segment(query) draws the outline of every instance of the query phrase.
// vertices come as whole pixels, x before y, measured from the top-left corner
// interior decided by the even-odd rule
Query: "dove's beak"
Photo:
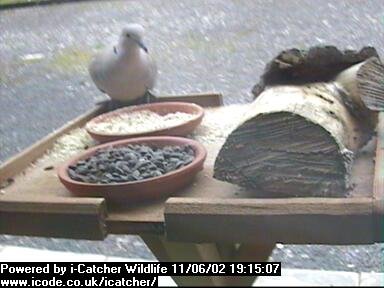
[[[148,52],[148,51],[147,47],[143,44],[144,43],[139,40],[136,41],[140,48],[141,47],[147,54]]]

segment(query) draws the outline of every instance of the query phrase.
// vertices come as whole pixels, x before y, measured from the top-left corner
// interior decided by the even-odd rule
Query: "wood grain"
[[[384,201],[384,112],[379,113],[379,123],[377,129],[378,133],[377,140],[376,154],[375,161],[374,184],[374,188],[373,197],[378,200]]]
[[[203,107],[213,107],[222,106],[223,104],[223,98],[221,94],[212,92],[213,93],[205,93],[195,94],[183,95],[161,96],[156,97],[155,101],[158,102],[176,101],[177,102],[187,102],[194,103]]]
[[[340,199],[319,199],[315,198],[295,199],[207,199],[171,198],[166,202],[165,215],[165,223],[167,239],[174,241],[184,241],[188,239],[195,242],[214,241],[219,239],[223,242],[267,243],[276,242],[294,244],[332,244],[336,245],[351,244],[367,244],[376,242],[376,232],[373,211],[372,198]]]
[[[104,200],[95,198],[84,198],[80,199],[76,198],[40,197],[24,195],[23,197],[7,196],[0,197],[0,234],[24,235],[28,236],[51,237],[80,239],[101,240],[105,238],[107,234],[105,218],[106,218],[106,209]]]
[[[354,116],[342,99],[343,93],[334,83],[313,83],[299,86],[289,85],[274,86],[263,91],[250,106],[249,110],[234,130],[230,133],[220,151],[216,160],[214,177],[220,180],[239,185],[243,187],[256,189],[260,188],[271,193],[277,193],[286,197],[345,197],[351,185],[350,181],[350,173],[356,153],[372,138],[375,126],[366,124],[363,120],[368,117],[359,118]]]
[[[228,137],[219,154],[214,176],[218,179],[246,187],[262,187],[272,193],[277,193],[291,197],[343,197],[350,186],[349,179],[353,156],[371,139],[377,124],[377,111],[384,110],[384,68],[375,49],[371,47],[364,47],[360,50],[339,50],[336,46],[312,46],[307,49],[290,49],[282,51],[267,64],[258,84],[255,85],[252,91],[256,99],[250,111]]]
[[[377,147],[375,161],[374,184],[373,190],[374,206],[374,210],[376,215],[375,221],[376,233],[376,238],[380,240],[380,242],[384,242],[384,114],[382,111],[379,115],[379,122],[377,130],[378,134]]]

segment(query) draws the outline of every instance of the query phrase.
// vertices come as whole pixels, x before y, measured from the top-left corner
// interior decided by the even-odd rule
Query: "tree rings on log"
[[[266,90],[251,104],[249,111],[241,123],[229,136],[221,149],[215,162],[214,173],[214,178],[243,186],[290,197],[295,196],[311,196],[340,197],[345,196],[349,186],[349,176],[353,158],[353,152],[360,148],[369,136],[362,131],[358,122],[348,111],[340,97],[338,89],[333,84],[321,83],[307,85],[276,86]]]
[[[259,82],[252,91],[256,99],[251,105],[248,113],[226,140],[217,157],[214,169],[214,178],[243,186],[290,197],[295,196],[310,196],[339,197],[348,196],[349,179],[354,153],[364,146],[374,133],[377,123],[378,111],[384,111],[384,68],[375,49],[371,47],[365,47],[359,51],[349,50],[342,51],[333,46],[312,47],[308,50],[291,49],[283,51],[268,64]]]
[[[367,108],[372,111],[384,111],[384,67],[380,60],[374,56],[365,61],[350,67],[335,77],[335,82],[339,83],[346,91],[349,96],[354,100],[352,101],[361,107],[364,106],[367,110]]]

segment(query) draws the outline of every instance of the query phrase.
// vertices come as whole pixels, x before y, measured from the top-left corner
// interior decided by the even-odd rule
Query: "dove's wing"
[[[157,77],[157,67],[156,63],[151,55],[147,54],[148,59],[149,63],[148,65],[149,69],[149,73],[148,86],[148,90],[151,90],[155,85]]]
[[[109,84],[112,80],[111,77],[113,77],[113,71],[115,66],[118,61],[118,57],[117,52],[115,47],[109,47],[100,53],[95,56],[89,66],[89,72],[92,79],[98,88],[105,93],[108,93]]]
[[[146,91],[152,89],[155,84],[157,72],[156,64],[143,49],[139,48],[126,51],[119,46],[115,49],[111,48],[96,56],[90,65],[89,70],[91,77],[98,88],[106,93],[113,99],[124,101],[133,100],[144,95]]]

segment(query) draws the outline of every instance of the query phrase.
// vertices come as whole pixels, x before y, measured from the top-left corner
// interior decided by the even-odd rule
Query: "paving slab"
[[[331,271],[312,270],[298,269],[282,269],[282,276],[270,277],[262,276],[257,279],[253,286],[270,286],[268,287],[275,286],[275,287],[282,286],[348,286],[359,286],[359,274],[355,272]]]
[[[64,252],[60,252],[28,248],[24,248],[12,246],[6,246],[0,253],[0,262],[94,262],[103,262],[108,258],[104,255],[92,254],[87,254]]]
[[[384,273],[360,273],[359,285],[362,286],[384,287]]]

